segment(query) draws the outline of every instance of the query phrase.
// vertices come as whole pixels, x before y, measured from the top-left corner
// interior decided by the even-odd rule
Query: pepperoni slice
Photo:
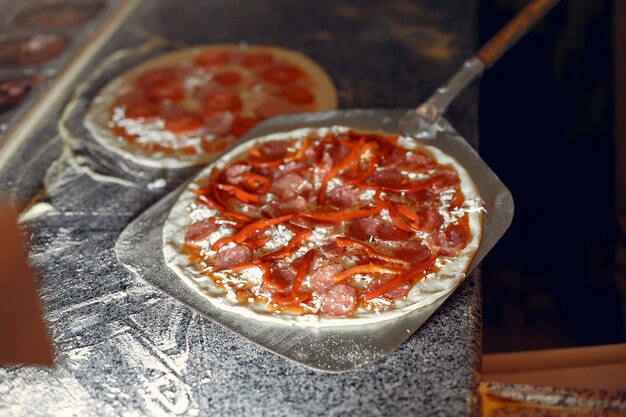
[[[236,111],[242,108],[242,103],[238,96],[233,94],[227,93],[215,93],[217,94],[210,95],[205,98],[203,102],[203,106],[205,114],[212,114],[225,111]]]
[[[359,240],[367,241],[371,238],[376,236],[378,228],[382,221],[378,218],[374,217],[368,217],[355,220],[350,222],[348,226],[348,236],[355,238]]]
[[[145,102],[145,94],[144,89],[134,85],[128,85],[122,87],[118,90],[116,99],[115,100],[116,105],[122,105],[139,104]]]
[[[172,119],[179,116],[190,112],[183,107],[179,105],[164,105],[160,107],[160,117],[165,120]]]
[[[195,223],[190,226],[185,235],[185,242],[194,242],[205,239],[207,237],[217,230],[219,227],[211,218],[206,220],[202,220]]]
[[[466,233],[462,228],[457,225],[451,225],[445,232],[441,232],[429,235],[427,239],[429,246],[440,254],[446,256],[456,255],[465,247],[468,238]]]
[[[242,63],[245,67],[252,68],[257,68],[267,66],[273,63],[274,59],[273,55],[266,53],[252,53],[244,56]]]
[[[271,205],[274,209],[276,215],[281,216],[286,214],[297,213],[301,212],[306,211],[308,204],[307,200],[301,196],[297,196],[296,198],[285,202],[272,202]]]
[[[348,285],[340,284],[330,289],[322,296],[320,310],[323,315],[331,317],[347,317],[352,315],[356,309],[357,301],[357,296],[356,289]]]
[[[218,137],[225,135],[230,131],[232,122],[234,118],[233,114],[230,112],[222,112],[220,113],[213,113],[208,115],[204,117],[204,132],[211,135]]]
[[[375,171],[371,178],[372,182],[380,186],[387,187],[396,187],[401,185],[406,182],[406,178],[399,172],[394,169],[380,169]]]
[[[213,95],[221,93],[238,94],[236,89],[219,84],[216,80],[210,80],[200,85],[195,87],[192,93],[193,97],[201,101],[207,97]]]
[[[385,155],[382,161],[382,165],[386,167],[394,168],[398,170],[403,170],[410,171],[433,164],[433,160],[423,153],[419,151],[408,151],[404,152],[395,152]]]
[[[384,293],[384,297],[390,300],[398,300],[404,297],[410,288],[410,283],[403,284]],[[382,274],[373,280],[369,288],[371,290],[375,290],[379,288],[386,283],[396,278],[395,275],[386,274]]]
[[[458,176],[455,171],[449,168],[443,168],[436,173],[437,177],[442,179],[445,187],[448,188],[459,184],[460,180]]]
[[[226,181],[231,184],[237,185],[240,181],[242,179],[242,175],[249,172],[251,168],[249,165],[245,164],[238,163],[227,167],[224,171],[224,176],[226,177]]]
[[[401,242],[397,242],[394,251],[394,255],[399,258],[404,259],[410,262],[415,265],[419,264],[429,259],[431,255],[430,249],[419,241],[411,240]]]
[[[260,116],[264,118],[268,118],[280,115],[301,113],[307,110],[302,106],[288,101],[284,99],[279,98],[277,99],[271,99],[263,103],[257,108],[257,112]]]
[[[284,65],[282,66],[277,66],[266,70],[261,73],[261,78],[266,81],[275,84],[287,84],[292,82],[299,78],[302,74],[300,70],[296,66]]]
[[[419,203],[435,199],[438,195],[427,189],[423,189],[415,192],[410,193],[406,193],[405,197],[406,197],[407,201],[414,203]]]
[[[329,265],[318,268],[310,278],[310,283],[311,287],[315,292],[322,293],[337,285],[337,281],[334,279],[334,275],[339,273],[343,271],[344,267],[338,264],[334,263]]]
[[[289,146],[289,142],[282,140],[274,140],[265,142],[260,146],[259,151],[267,160],[272,161],[277,160],[286,156]]]
[[[442,224],[444,220],[442,215],[434,208],[427,208],[418,213],[421,221],[421,228],[428,232],[438,231]]]
[[[152,85],[146,88],[146,97],[151,101],[156,102],[168,100],[168,101],[175,102],[182,100],[184,97],[184,90],[176,83],[171,82],[169,83],[161,83]]]
[[[168,83],[172,82],[176,80],[176,71],[171,68],[158,68],[146,72],[141,75],[136,81],[137,85],[143,88],[147,88],[159,84]]]
[[[241,137],[257,124],[259,123],[260,119],[251,117],[236,117],[231,126],[231,133],[238,137]]]
[[[153,118],[159,115],[160,109],[158,105],[150,103],[141,103],[143,104],[132,105],[128,106],[125,110],[125,117],[131,119],[146,119]]]
[[[407,239],[411,237],[412,233],[398,229],[392,223],[372,216],[351,221],[348,226],[348,236],[364,241],[367,241],[373,238],[388,241],[399,241]]]
[[[234,71],[225,72],[219,73],[214,75],[214,79],[220,84],[224,86],[235,86],[239,84],[242,78],[240,74]]]
[[[403,161],[400,163],[399,168],[408,170],[410,169],[414,169],[418,167],[426,166],[435,162],[423,153],[416,151],[412,152],[407,152],[404,157]]]
[[[352,206],[358,201],[359,197],[359,192],[355,187],[351,186],[339,186],[334,188],[328,193],[326,197],[328,202],[333,206],[340,209],[344,209],[348,208]]]
[[[285,290],[290,287],[293,283],[296,276],[296,272],[295,272],[293,267],[289,267],[287,268],[278,268],[272,271],[272,283],[278,286],[282,289]]]
[[[246,246],[239,245],[228,249],[221,249],[217,254],[215,262],[215,270],[218,271],[229,269],[235,266],[249,262],[252,260],[252,253],[251,249]]]
[[[284,97],[291,102],[299,104],[308,104],[314,102],[315,98],[311,92],[304,88],[298,87],[287,87],[283,92]]]
[[[292,172],[293,173],[288,173],[276,179],[271,185],[270,192],[276,195],[281,200],[290,200],[296,197],[297,190],[305,187],[312,188],[310,184],[297,174]]]
[[[389,241],[399,241],[409,239],[413,233],[401,230],[391,223],[386,221],[382,221],[376,229],[376,233],[375,237],[382,240]]]
[[[175,117],[171,119],[166,120],[165,125],[165,129],[170,131],[174,133],[184,133],[194,131],[200,129],[204,124],[204,120],[201,114],[195,113],[185,113]]]
[[[224,66],[230,62],[230,57],[228,53],[224,51],[203,51],[195,58],[194,63],[199,66],[206,68]]]

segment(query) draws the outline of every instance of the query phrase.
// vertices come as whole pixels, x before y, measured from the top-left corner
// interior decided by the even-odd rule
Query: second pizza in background
[[[88,129],[99,143],[111,151],[142,165],[161,168],[178,168],[207,163],[213,160],[236,140],[261,121],[279,115],[332,110],[337,108],[337,94],[330,78],[320,66],[301,53],[273,46],[212,45],[182,49],[153,58],[125,72],[108,83],[94,99],[88,110],[85,122]]]

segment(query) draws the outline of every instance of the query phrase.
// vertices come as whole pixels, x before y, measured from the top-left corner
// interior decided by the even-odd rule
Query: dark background
[[[624,327],[614,261],[618,231],[615,212],[615,178],[613,114],[612,1],[564,0],[540,24],[486,73],[481,82],[480,97],[480,149],[482,156],[512,191],[517,207],[512,227],[484,262],[484,349],[486,353],[572,346],[581,346],[624,342]],[[482,0],[479,12],[480,44],[484,43],[525,4],[527,0]]]

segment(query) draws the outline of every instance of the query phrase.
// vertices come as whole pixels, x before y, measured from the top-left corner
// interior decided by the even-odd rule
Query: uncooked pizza
[[[184,167],[212,161],[231,144],[259,122],[272,116],[336,109],[337,95],[330,78],[318,65],[301,53],[276,47],[262,46],[215,45],[184,49],[162,55],[147,61],[117,77],[106,86],[92,102],[86,117],[86,125],[97,141],[110,150],[143,165],[170,168]]]
[[[482,222],[483,203],[468,173],[457,161],[436,148],[418,143],[414,139],[339,127],[314,129],[306,128],[251,140],[237,147],[201,172],[182,194],[172,210],[164,226],[164,255],[169,266],[186,282],[219,308],[260,320],[309,326],[335,326],[367,323],[394,318],[431,303],[454,289],[463,278],[480,242]]]

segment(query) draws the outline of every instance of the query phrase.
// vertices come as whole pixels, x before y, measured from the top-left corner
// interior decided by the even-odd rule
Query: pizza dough
[[[337,94],[330,78],[318,65],[301,53],[273,46],[210,45],[183,49],[153,58],[129,70],[113,80],[95,97],[87,112],[85,124],[96,140],[106,148],[141,165],[159,168],[178,168],[207,163],[213,160],[238,138],[260,121],[277,115],[332,110],[337,107]]]
[[[306,128],[251,140],[234,149],[203,170],[181,195],[168,217],[163,230],[164,255],[168,266],[185,282],[217,307],[254,319],[284,324],[322,327],[366,324],[395,318],[433,302],[451,291],[461,282],[480,243],[483,203],[469,175],[459,163],[439,150],[407,138],[397,138],[373,132],[353,131],[344,127],[314,129]]]

